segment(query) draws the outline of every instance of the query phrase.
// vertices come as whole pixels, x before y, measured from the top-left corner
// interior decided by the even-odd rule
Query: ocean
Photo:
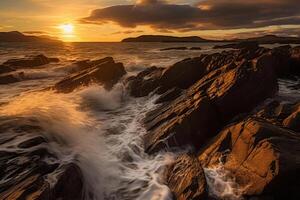
[[[127,77],[135,74],[150,66],[167,67],[186,58],[198,56],[203,53],[208,54],[220,51],[212,48],[216,44],[186,43],[66,43],[52,45],[28,43],[0,43],[0,63],[4,62],[9,59],[32,55],[43,54],[49,57],[55,57],[60,59],[60,63],[53,63],[32,69],[23,69],[25,80],[17,83],[0,85],[0,125],[9,124],[13,127],[38,124],[44,131],[21,132],[14,128],[10,129],[9,133],[0,133],[0,141],[7,141],[0,145],[1,151],[18,152],[35,151],[31,148],[27,149],[18,147],[20,143],[39,134],[47,138],[48,142],[45,147],[59,158],[61,163],[76,162],[82,171],[85,181],[86,199],[100,200],[104,199],[127,200],[171,200],[172,196],[170,191],[163,181],[163,168],[171,162],[178,152],[186,150],[184,148],[175,152],[161,152],[155,155],[144,154],[143,137],[146,132],[143,126],[142,120],[147,112],[157,106],[153,103],[158,96],[154,95],[141,98],[132,98],[127,94],[122,81]],[[67,75],[72,70],[75,61],[90,59],[99,59],[110,55],[118,62],[122,62],[128,73],[110,92],[98,85],[91,85],[87,87],[80,88],[69,94],[58,93],[43,89],[53,85]],[[300,99],[300,92],[293,89],[293,85],[299,84],[299,80],[279,80],[280,91],[277,97],[289,101]],[[188,47],[201,47],[201,50],[177,50],[161,51],[160,49],[183,46]],[[218,169],[213,172],[211,168],[207,173],[214,178],[222,179]],[[238,194],[234,193],[235,190],[230,190],[233,198],[239,198]],[[224,186],[231,188],[230,182],[221,181]],[[8,175],[1,183],[12,181]],[[48,177],[49,183],[55,180],[55,176]],[[51,159],[45,162],[53,163]]]

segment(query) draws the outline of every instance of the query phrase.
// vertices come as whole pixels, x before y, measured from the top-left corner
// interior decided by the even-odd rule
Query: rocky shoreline
[[[174,195],[174,199],[185,200],[215,199],[221,197],[215,197],[208,188],[210,183],[204,172],[208,169],[221,167],[234,178],[235,182],[241,190],[241,196],[246,199],[300,199],[298,190],[300,186],[298,181],[300,168],[300,101],[287,103],[272,98],[278,93],[278,78],[287,79],[300,76],[300,47],[283,46],[272,49],[252,45],[240,46],[235,50],[212,54],[203,54],[198,57],[185,59],[167,68],[151,67],[134,76],[123,78],[126,73],[123,63],[117,63],[110,57],[92,61],[87,60],[74,63],[77,67],[72,70],[67,77],[48,88],[58,92],[69,93],[80,87],[95,83],[102,85],[108,90],[122,79],[129,94],[136,98],[156,94],[161,96],[156,100],[159,108],[149,111],[143,122],[148,133],[144,137],[145,151],[149,154],[154,154],[160,151],[172,151],[179,148],[184,149],[189,146],[191,150],[185,154],[179,155],[173,164],[167,167],[164,174],[166,183]],[[20,144],[24,152],[13,152],[1,151],[0,170],[1,168],[0,180],[5,180],[7,176],[14,177],[14,182],[8,181],[2,181],[0,195],[1,199],[60,199],[64,200],[83,199],[84,193],[84,180],[79,167],[74,163],[60,163],[59,158],[45,147],[48,138],[37,137]],[[29,67],[42,66],[60,60],[40,55],[35,57],[7,61],[0,66],[0,83],[7,84],[23,80],[15,75],[13,71]],[[0,124],[0,133],[7,136],[0,144],[8,144],[11,138],[8,122],[21,119],[8,119]],[[14,128],[23,133],[43,131],[40,126],[28,127],[24,121],[23,125]],[[48,174],[57,174],[54,184],[50,185],[47,179]],[[53,166],[46,163],[45,158],[53,160]],[[225,195],[222,199],[230,199]]]

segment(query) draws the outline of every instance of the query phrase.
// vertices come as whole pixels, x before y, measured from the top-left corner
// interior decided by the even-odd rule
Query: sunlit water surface
[[[175,153],[161,153],[151,156],[144,153],[142,137],[145,133],[142,123],[145,113],[157,106],[153,103],[156,97],[132,98],[128,96],[121,81],[110,91],[104,90],[101,86],[93,85],[79,89],[69,94],[61,94],[50,91],[41,91],[41,89],[48,87],[67,75],[73,66],[74,61],[89,59],[97,59],[112,55],[117,62],[123,62],[129,76],[151,66],[166,67],[184,58],[198,56],[203,53],[212,53],[217,51],[212,49],[213,44],[176,44],[146,43],[68,43],[51,46],[32,44],[0,44],[0,63],[8,59],[22,57],[28,55],[44,54],[49,57],[56,57],[60,59],[59,63],[51,64],[33,69],[22,70],[25,74],[26,80],[15,84],[1,85],[0,90],[0,120],[15,119],[19,118],[28,119],[28,123],[36,123],[45,130],[39,134],[43,135],[49,140],[48,148],[59,157],[62,163],[72,161],[76,162],[83,172],[86,185],[86,199],[100,200],[104,199],[127,200],[164,200],[173,199],[169,190],[164,184],[161,175],[165,166],[175,158]],[[215,196],[237,199],[241,199],[241,191],[221,167],[213,169],[205,169],[211,193]],[[36,135],[29,134],[9,133],[17,137],[1,146],[1,150],[12,151],[20,151],[18,144]],[[282,98],[299,98],[300,94],[290,90],[289,86],[297,83],[280,80],[280,89]],[[202,51],[161,51],[159,49],[178,46],[201,47]],[[56,177],[48,177],[50,182]],[[18,126],[14,120],[13,126]]]

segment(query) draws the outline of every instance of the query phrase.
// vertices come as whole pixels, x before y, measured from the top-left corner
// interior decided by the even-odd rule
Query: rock
[[[146,96],[150,93],[155,91],[158,94],[162,94],[171,89],[175,87],[182,89],[186,89],[195,83],[208,73],[213,70],[217,69],[227,64],[233,63],[235,60],[240,62],[244,59],[253,59],[258,57],[267,52],[268,50],[264,48],[260,48],[256,49],[245,49],[237,51],[233,51],[218,53],[213,54],[209,55],[204,54],[199,57],[185,59],[179,62],[178,62],[164,70],[161,68],[154,70],[154,68],[146,69],[145,71],[134,77],[130,77],[127,81],[129,87],[127,88],[132,96],[139,97]],[[152,72],[148,75],[149,71]]]
[[[106,57],[101,59],[95,60],[84,60],[78,61],[74,63],[75,67],[71,69],[72,74],[73,73],[76,72],[79,72],[86,69],[97,66],[98,65],[100,65],[107,62],[114,62],[114,61],[112,57]]]
[[[59,59],[57,58],[49,58],[41,54],[40,55],[27,57],[27,58],[16,59],[12,59],[7,61],[4,63],[2,64],[4,65],[15,68],[19,68],[34,67],[40,66],[51,63],[52,62],[59,62]]]
[[[167,102],[173,101],[174,100],[182,94],[182,90],[176,87],[174,88],[173,88],[169,90],[159,97],[155,102],[157,104]]]
[[[15,119],[2,119],[0,123],[0,143],[3,147],[0,152],[0,199],[16,199],[55,200],[59,199],[64,200],[79,200],[83,199],[84,186],[83,183],[83,176],[80,168],[72,160],[68,161],[61,161],[58,156],[51,151],[46,139],[42,135],[38,135],[44,130],[41,127],[31,124],[33,120],[27,120],[20,118]],[[19,139],[25,138],[26,134],[33,134],[38,136],[20,142]],[[9,144],[11,148],[18,149],[13,151],[8,148]],[[19,145],[14,146],[18,141]]]
[[[299,180],[300,176],[300,153],[300,136],[286,129],[280,128],[274,125],[257,119],[249,118],[249,119],[229,125],[200,153],[199,158],[204,168],[213,168],[221,165],[228,172],[235,177],[236,183],[244,196],[253,196],[262,195],[270,196],[274,199],[299,199],[300,195],[298,190],[300,186]]]
[[[3,75],[0,75],[0,85],[4,84],[8,84],[18,82],[20,81],[20,78],[17,76],[13,74],[7,74]]]
[[[234,43],[223,45],[218,45],[214,46],[214,49],[227,49],[225,48],[240,49],[246,48],[249,49],[255,49],[259,47],[259,43],[254,41],[244,41],[246,42]]]
[[[178,157],[174,163],[169,166],[166,170],[166,182],[172,192],[177,200],[206,200],[207,198],[206,183],[205,176],[200,163],[195,156],[185,154]]]
[[[174,101],[167,105],[164,105],[156,110],[149,112],[145,119],[145,126],[148,132],[145,137],[145,148],[148,153],[152,153],[162,149],[186,145],[191,145],[198,149],[202,147],[209,139],[216,135],[218,130],[236,116],[242,113],[251,111],[256,106],[267,98],[272,96],[277,92],[278,88],[275,72],[273,68],[264,61],[265,58],[262,56],[255,59],[238,62],[234,60],[229,64],[225,64],[224,66],[211,71],[197,82],[178,98]],[[229,59],[223,59],[223,62],[227,63]]]
[[[39,145],[39,144],[44,143],[47,141],[43,138],[44,137],[38,136],[33,138],[23,142],[18,145],[19,148],[28,148]]]
[[[104,61],[103,60],[95,61],[94,60],[95,64],[89,64],[93,67],[89,67],[86,69],[77,73],[72,74],[55,84],[54,89],[55,89],[60,92],[71,92],[75,89],[81,86],[85,86],[94,83],[102,84],[106,89],[110,89],[113,85],[119,81],[122,76],[126,74],[126,72],[122,63],[115,63],[114,60],[108,59]]]
[[[171,47],[169,48],[165,48],[160,50],[160,51],[164,51],[175,50],[188,50],[188,48],[186,47]]]
[[[295,131],[300,133],[300,103],[298,103],[298,104],[294,106],[294,108],[292,112],[288,117],[283,120],[283,125],[288,128]]]
[[[202,50],[201,47],[191,47],[190,50]]]
[[[261,109],[254,114],[255,117],[262,119],[271,123],[275,125],[288,128],[296,132],[300,132],[300,103],[291,103],[281,102],[277,100],[273,100],[275,101],[272,101],[266,105]]]
[[[11,67],[3,65],[0,65],[0,74],[6,73],[14,71],[15,70],[11,68]]]
[[[163,68],[152,67],[140,72],[137,76],[129,77],[126,81],[126,87],[129,92],[131,96],[137,97],[141,97],[146,96],[157,88],[159,85],[160,80],[159,80],[163,70]]]
[[[207,68],[204,67],[201,62],[203,57],[196,57],[198,58],[187,59],[180,61],[169,67],[165,70],[164,71],[160,79],[160,85],[163,89],[162,88],[163,92],[164,92],[171,88],[176,87],[183,89],[186,89],[198,80],[205,74],[207,73]]]

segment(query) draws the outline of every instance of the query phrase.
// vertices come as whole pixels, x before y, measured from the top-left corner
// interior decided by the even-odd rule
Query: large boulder
[[[52,62],[59,62],[59,59],[57,58],[51,58],[47,57],[44,55],[40,54],[40,55],[26,57],[26,58],[15,59],[11,59],[3,63],[3,65],[8,66],[14,68],[20,68],[35,67],[40,66],[51,63]]]
[[[55,84],[54,89],[55,89],[60,92],[71,92],[75,89],[81,86],[86,86],[92,83],[97,83],[102,85],[107,89],[111,88],[114,84],[118,82],[122,76],[126,74],[126,72],[122,63],[115,63],[113,59],[107,59],[99,61],[94,64],[92,64],[88,63],[89,67],[76,73],[73,73],[62,80]]]
[[[288,199],[295,200],[300,198],[299,189],[300,185],[299,181],[300,175],[300,136],[287,129],[280,128],[277,126],[258,119],[249,118],[243,121],[235,123],[227,127],[212,141],[206,147],[199,156],[199,160],[204,168],[212,169],[221,166],[223,167],[224,173],[228,173],[235,178],[236,183],[243,196],[266,196],[272,199]]]
[[[272,96],[277,92],[278,88],[275,72],[273,68],[265,62],[265,57],[262,56],[252,60],[244,60],[240,62],[233,61],[233,62],[210,72],[201,79],[174,101],[172,103],[164,105],[153,111],[149,112],[145,119],[145,125],[148,131],[145,137],[145,147],[147,152],[154,152],[166,148],[185,145],[191,145],[198,149],[206,143],[208,139],[216,135],[218,130],[236,116],[242,113],[251,111],[256,106],[267,98]]]
[[[206,188],[207,188],[204,171],[203,171],[200,163],[196,157],[192,155],[184,154],[176,159],[174,163],[167,167],[166,172],[166,183],[176,198],[178,200],[207,200],[207,193]]]

